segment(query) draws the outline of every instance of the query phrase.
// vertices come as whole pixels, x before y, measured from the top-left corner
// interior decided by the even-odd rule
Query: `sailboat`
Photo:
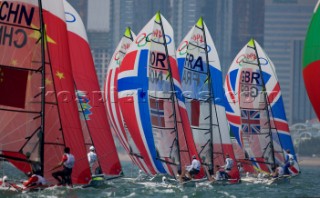
[[[68,43],[69,45],[72,70],[76,92],[83,133],[85,138],[85,144],[88,152],[90,146],[94,146],[97,157],[97,163],[94,164],[92,168],[93,179],[101,181],[102,178],[117,178],[122,172],[121,164],[117,152],[105,110],[105,104],[103,101],[103,96],[100,89],[92,56],[85,29],[84,25],[77,11],[65,0],[64,5],[66,16],[66,20],[68,32]]]
[[[165,174],[176,177],[181,167],[190,164],[192,155],[197,155],[197,153],[188,121],[187,113],[180,95],[175,93],[181,92],[181,84],[176,61],[172,28],[166,19],[158,12],[147,24],[140,32],[133,43],[128,50],[121,64],[118,80],[119,101],[123,117],[133,140],[138,147],[141,159],[145,161],[152,174]],[[198,175],[203,177],[203,174]]]
[[[177,59],[182,81],[182,90],[184,94],[185,102],[193,134],[193,138],[195,142],[200,158],[209,178],[214,177],[215,171],[216,164],[220,166],[224,165],[227,153],[235,160],[232,145],[230,139],[228,122],[226,116],[224,104],[226,102],[222,82],[222,75],[219,58],[214,43],[202,17],[201,17],[182,41],[177,50]],[[229,174],[231,183],[235,183],[240,179],[238,170],[235,165]]]
[[[63,10],[63,2],[61,1],[17,0],[13,1],[1,1],[1,13],[12,13],[3,15],[0,20],[1,27],[4,36],[0,48],[1,81],[0,86],[1,93],[0,110],[0,131],[1,157],[9,162],[24,173],[32,171],[45,177],[49,183],[55,183],[51,170],[61,159],[65,146],[69,147],[76,160],[76,164],[72,173],[73,184],[86,184],[90,179],[89,165],[86,156],[86,151],[78,113],[77,104],[75,100],[74,85],[70,63],[69,51],[66,25]]]
[[[318,37],[320,30],[320,10],[319,8],[320,2],[320,1],[316,4],[312,18],[309,24],[308,30],[305,39],[304,49],[303,56],[303,76],[305,85],[309,98],[317,116],[320,120],[320,107],[319,103],[320,99],[320,94],[318,84],[319,86],[319,78],[318,74],[320,73],[320,52],[319,54],[320,42]]]
[[[282,166],[285,162],[285,151],[288,150],[294,155],[295,164],[289,168],[292,175],[298,175],[299,169],[286,117],[279,83],[276,74],[274,65],[267,55],[256,41],[251,39],[237,55],[229,69],[226,79],[225,86],[228,100],[227,107],[227,116],[233,129],[239,145],[241,149],[236,150],[236,157],[239,163],[241,163],[245,172],[252,175],[269,175],[277,165]],[[274,181],[262,180],[270,183]],[[246,176],[241,179],[246,181]]]
[[[138,157],[140,152],[137,146],[133,140],[123,119],[122,113],[120,107],[118,99],[118,89],[117,91],[118,83],[118,76],[120,68],[121,63],[129,48],[136,36],[128,26],[125,31],[123,36],[120,41],[115,51],[109,64],[106,76],[105,84],[104,91],[105,89],[104,95],[106,103],[106,108],[108,117],[111,127],[117,136],[121,144],[126,151],[132,161],[138,168],[146,173],[151,174],[150,170],[146,164],[145,161]]]

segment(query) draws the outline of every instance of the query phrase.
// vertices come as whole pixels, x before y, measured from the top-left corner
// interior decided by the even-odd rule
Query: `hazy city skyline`
[[[176,47],[201,15],[202,16],[214,40],[220,60],[223,73],[225,75],[233,59],[241,48],[253,37],[259,42],[274,63],[282,91],[287,118],[290,124],[312,119],[315,115],[305,90],[302,77],[302,58],[304,39],[311,16],[317,0],[213,0],[165,0],[159,1],[137,0],[69,0],[77,9],[85,22],[96,67],[101,86],[103,86],[105,75],[109,61],[126,27],[130,26],[137,35],[143,27],[154,15],[158,10],[170,22],[175,32],[175,41]]]

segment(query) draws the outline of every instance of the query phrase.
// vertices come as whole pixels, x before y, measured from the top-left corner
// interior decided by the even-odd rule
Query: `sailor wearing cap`
[[[97,155],[96,155],[94,146],[90,146],[89,150],[90,150],[88,154],[87,155],[88,159],[91,172],[92,176],[94,174],[93,167],[95,163],[97,160]]]

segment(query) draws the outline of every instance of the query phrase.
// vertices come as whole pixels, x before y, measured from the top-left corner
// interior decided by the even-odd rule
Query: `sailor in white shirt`
[[[191,165],[187,166],[185,170],[182,171],[182,173],[179,178],[180,182],[182,182],[185,175],[186,174],[188,178],[192,179],[194,175],[198,174],[200,171],[200,169],[201,165],[199,159],[198,161],[195,155],[193,155],[192,160],[193,158]]]
[[[229,154],[226,154],[226,160],[225,161],[226,163],[223,167],[225,168],[226,172],[230,172],[233,166],[233,160],[234,159],[230,158]]]
[[[90,150],[88,154],[87,153],[90,168],[92,176],[93,174],[94,176],[94,172],[93,167],[95,163],[97,160],[97,155],[96,155],[94,146],[90,146],[89,150],[90,148]]]

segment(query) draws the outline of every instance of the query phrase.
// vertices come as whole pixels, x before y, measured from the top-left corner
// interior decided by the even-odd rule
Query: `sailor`
[[[181,174],[179,178],[180,182],[182,182],[184,177],[185,177],[186,174],[188,178],[191,179],[200,172],[200,167],[201,165],[199,159],[198,161],[195,155],[192,156],[192,161],[191,165],[188,166],[184,169],[183,169]]]
[[[291,154],[289,149],[286,150],[286,155],[285,159],[286,157],[284,168],[283,166],[284,172],[284,174],[289,175],[290,175],[290,173],[289,168],[294,165],[294,156]]]
[[[233,160],[234,159],[230,158],[229,154],[226,154],[226,156],[225,165],[221,167],[225,168],[225,170],[227,173],[230,172],[233,166]]]
[[[28,172],[27,175],[30,178],[22,183],[25,187],[38,186],[42,186],[47,185],[47,183],[45,179],[45,178],[40,175],[34,174],[32,172]]]
[[[71,175],[72,173],[72,168],[74,167],[75,159],[73,155],[71,154],[70,153],[70,148],[68,147],[67,146],[64,150],[64,154],[63,154],[61,162],[51,169],[51,171],[63,166],[63,170],[60,170],[52,173],[52,176],[59,182],[58,185],[62,185],[66,184],[68,185],[72,185]]]
[[[91,172],[92,175],[96,174],[94,173],[93,166],[97,160],[97,155],[96,155],[94,146],[90,146],[89,150],[90,150],[88,154],[87,155],[88,159]]]
[[[4,187],[10,187],[10,184],[8,182],[8,177],[7,176],[3,176],[2,181],[2,182],[1,186]]]
[[[237,165],[238,170],[240,174],[244,174],[244,172],[245,174],[244,169],[241,162],[238,162]]]
[[[279,164],[277,164],[275,170],[272,174],[272,176],[273,178],[280,177],[284,175],[284,171],[283,167],[279,166]]]
[[[225,170],[222,166],[218,165],[216,165],[216,174],[214,179],[217,180],[221,180],[228,179],[229,177]]]

